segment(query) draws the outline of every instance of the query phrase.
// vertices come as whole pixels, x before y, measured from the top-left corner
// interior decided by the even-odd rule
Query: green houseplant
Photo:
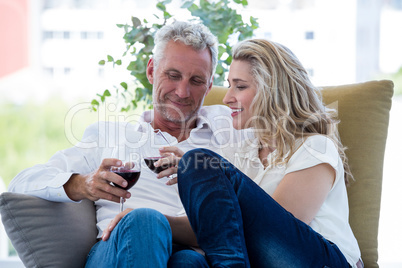
[[[150,59],[154,45],[154,35],[157,30],[170,21],[176,19],[174,15],[168,11],[167,7],[171,2],[171,0],[157,1],[156,10],[161,14],[154,14],[158,23],[150,23],[146,20],[141,21],[138,17],[131,17],[131,24],[119,24],[116,26],[124,30],[124,34],[123,38],[126,45],[126,50],[121,57],[130,57],[127,69],[133,78],[133,81],[127,82],[121,82],[119,86],[115,86],[115,95],[121,107],[121,111],[129,111],[141,104],[146,108],[152,108],[152,86],[148,81],[145,72],[148,60]],[[258,28],[258,22],[253,16],[248,23],[243,21],[243,17],[238,13],[235,7],[246,7],[248,4],[247,0],[221,0],[217,1],[199,0],[197,4],[195,0],[183,0],[181,8],[189,11],[193,20],[201,22],[205,25],[218,37],[219,45],[218,65],[214,79],[214,84],[218,85],[222,85],[231,62],[231,46],[230,41],[239,41],[253,36],[253,31]],[[92,100],[92,109],[96,111],[101,103],[105,102],[106,98],[111,97],[112,93],[108,88],[101,94],[97,94],[96,98]],[[116,59],[109,54],[106,59],[100,61],[99,65],[112,64],[115,66],[122,66],[122,58]]]

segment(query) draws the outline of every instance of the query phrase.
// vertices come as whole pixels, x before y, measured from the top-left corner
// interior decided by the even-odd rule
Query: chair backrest
[[[338,116],[340,120],[339,131],[342,143],[348,148],[346,152],[354,179],[348,188],[350,216],[350,224],[357,239],[361,250],[363,260],[366,268],[378,267],[378,231],[381,197],[383,166],[385,148],[387,136],[389,117],[393,92],[393,81],[383,80],[347,85],[326,87],[322,88],[322,96],[325,104],[338,110]],[[205,105],[222,104],[222,100],[226,92],[226,88],[220,87],[214,87],[212,91],[208,94],[204,102]]]

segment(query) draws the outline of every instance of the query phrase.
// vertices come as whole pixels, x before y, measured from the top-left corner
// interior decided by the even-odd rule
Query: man
[[[87,260],[87,267],[196,267],[207,267],[207,263],[201,254],[183,247],[177,245],[196,246],[196,239],[186,218],[177,190],[177,186],[168,186],[146,167],[142,169],[140,179],[130,191],[115,187],[111,183],[125,187],[125,180],[110,171],[111,166],[118,166],[122,163],[117,159],[110,157],[114,147],[139,147],[144,153],[156,149],[164,144],[155,135],[155,130],[161,130],[171,144],[185,151],[199,147],[215,150],[221,145],[235,142],[230,121],[230,110],[224,106],[202,107],[204,98],[212,86],[213,76],[217,63],[217,40],[204,25],[176,22],[160,29],[156,35],[154,56],[147,65],[147,76],[153,87],[154,110],[145,112],[137,124],[123,123],[97,123],[87,128],[80,143],[74,147],[58,152],[45,164],[26,169],[16,176],[10,184],[9,191],[24,193],[59,202],[78,202],[84,199],[95,201],[97,212],[97,225],[100,239],[106,228],[106,235],[93,247]],[[118,203],[121,197],[126,199],[125,207],[134,209],[130,213],[122,212],[114,219],[119,210]],[[110,234],[108,225],[114,228]],[[114,227],[117,218],[120,223]],[[221,129],[226,128],[226,132]]]

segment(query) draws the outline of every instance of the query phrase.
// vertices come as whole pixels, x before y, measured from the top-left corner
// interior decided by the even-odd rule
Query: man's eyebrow
[[[165,72],[173,72],[182,73],[180,71],[174,68],[168,68],[170,69],[166,69]]]

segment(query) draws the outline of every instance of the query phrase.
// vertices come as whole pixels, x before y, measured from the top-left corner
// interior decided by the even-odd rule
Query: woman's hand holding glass
[[[169,177],[169,180],[165,183],[168,185],[172,185],[177,183],[177,177],[173,177],[172,175],[177,174],[177,166],[184,153],[182,150],[177,147],[173,146],[169,146],[167,147],[163,147],[159,149],[160,154],[162,158],[155,162],[154,165],[156,168],[161,167],[165,167],[158,173],[157,174],[157,178],[159,179],[165,177]]]
[[[184,152],[178,148],[170,145],[171,144],[165,135],[159,128],[153,131],[155,134],[154,139],[155,144],[163,145],[163,147],[160,147],[159,150],[152,150],[148,152],[144,156],[144,161],[150,170],[157,174],[156,176],[159,180],[164,177],[168,177],[167,185],[172,185],[177,183],[177,179],[173,178],[173,174],[177,174],[177,166],[181,158],[184,154]]]

